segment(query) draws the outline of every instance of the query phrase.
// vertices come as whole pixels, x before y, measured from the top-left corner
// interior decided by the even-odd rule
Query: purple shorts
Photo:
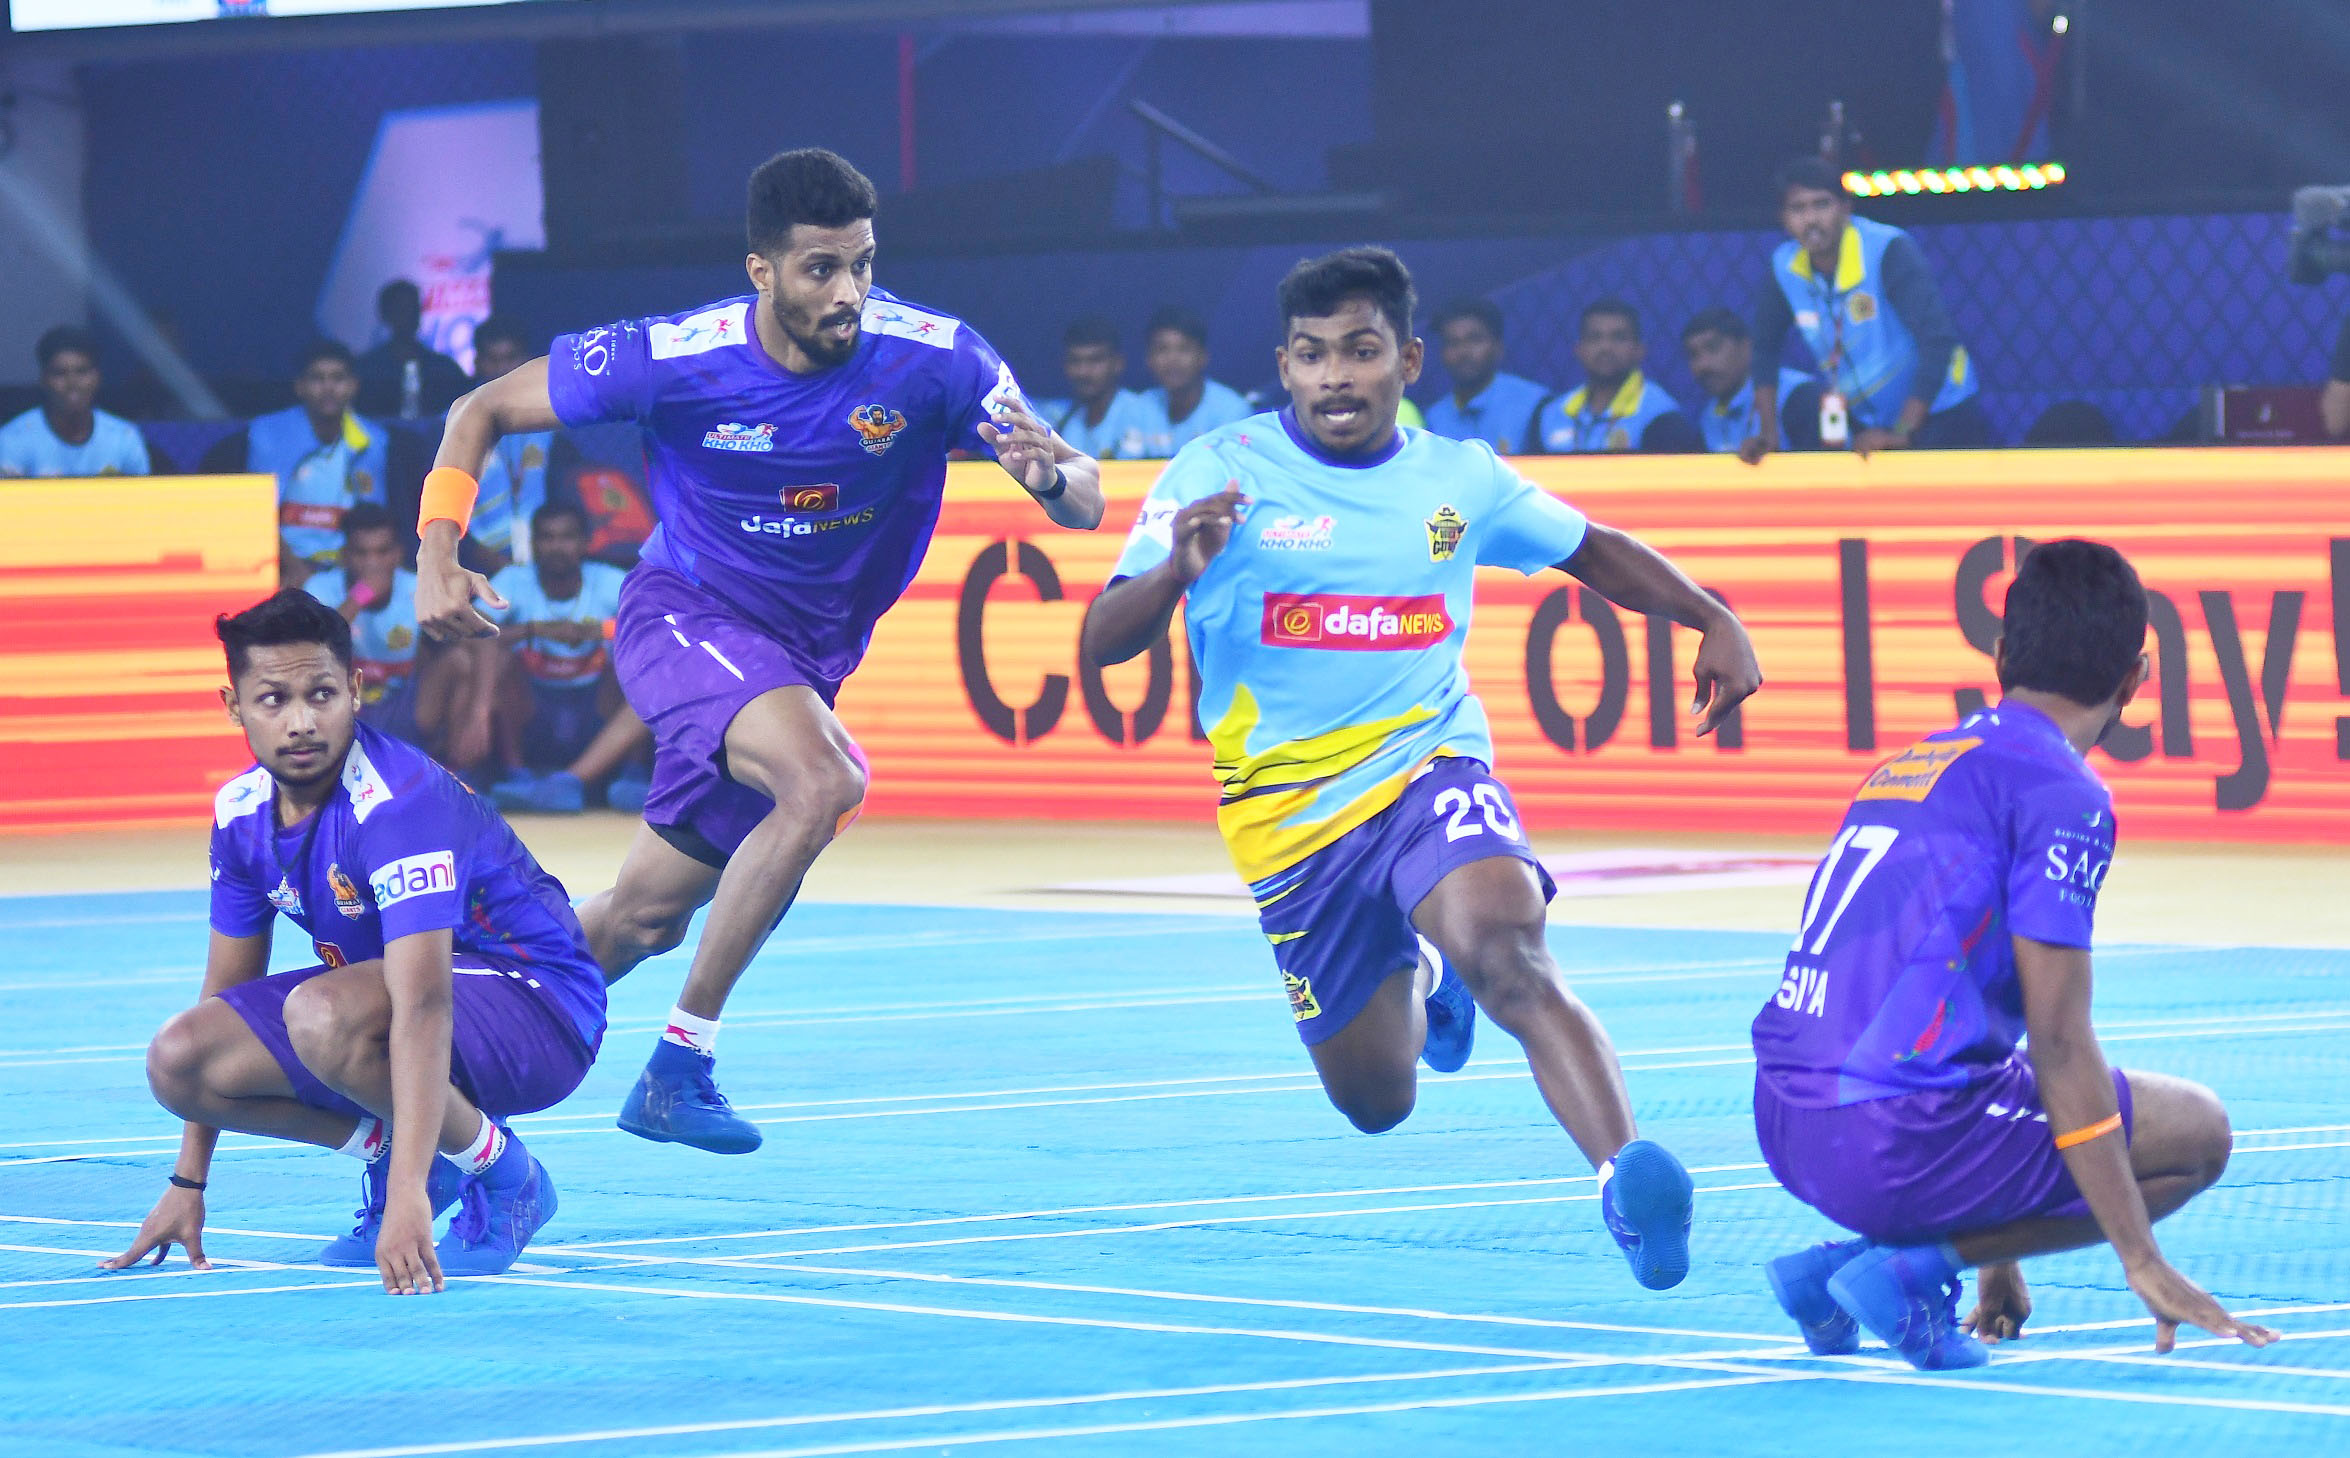
[[[451,1080],[484,1113],[500,1119],[552,1107],[578,1087],[594,1058],[558,1006],[531,988],[524,972],[495,960],[460,954],[454,960]],[[245,1021],[284,1072],[299,1103],[356,1117],[370,1112],[323,1083],[298,1059],[285,1029],[284,1008],[288,996],[304,982],[333,968],[317,966],[275,974],[225,989],[218,996]]]
[[[1409,784],[1395,804],[1319,852],[1251,886],[1263,931],[1271,942],[1301,1040],[1312,1046],[1346,1028],[1391,974],[1417,966],[1420,953],[1411,913],[1446,875],[1471,862],[1496,857],[1519,859],[1533,867],[1547,902],[1556,887],[1527,843],[1508,791],[1480,760],[1455,757],[1441,759]]]
[[[2090,1213],[2054,1142],[2030,1062],[2016,1055],[1985,1081],[1962,1088],[1928,1090],[1825,1109],[1804,1108],[1785,1101],[1760,1077],[1755,1092],[1757,1137],[1772,1174],[1795,1196],[1846,1228],[1883,1244],[1922,1244],[2031,1217],[2080,1217]],[[2111,1070],[2126,1138],[2134,1128],[2133,1100],[2123,1070]]]
[[[735,716],[753,700],[776,688],[803,684],[831,706],[840,685],[803,667],[786,647],[678,573],[640,564],[624,583],[615,629],[614,664],[626,698],[654,735],[654,771],[644,811],[645,822],[677,849],[713,867],[723,867],[742,841],[775,807],[768,797],[727,777],[724,738]],[[860,766],[865,757],[851,745]]]

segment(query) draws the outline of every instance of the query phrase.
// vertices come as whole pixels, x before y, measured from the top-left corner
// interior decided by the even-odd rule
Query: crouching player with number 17
[[[1535,488],[1478,441],[1453,441],[1397,424],[1398,406],[1425,352],[1411,331],[1415,291],[1401,261],[1384,249],[1356,248],[1298,265],[1281,286],[1280,374],[1294,404],[1221,427],[1184,447],[1150,491],[1109,584],[1088,610],[1081,641],[1091,662],[1123,662],[1162,640],[1179,602],[1202,683],[1200,701],[1221,787],[1220,830],[1255,899],[1294,1018],[1332,1103],[1365,1132],[1394,1128],[1416,1102],[1416,1060],[1450,1073],[1467,1061],[1478,1006],[1523,1045],[1547,1106],[1599,1173],[1601,1214],[1643,1286],[1669,1288],[1687,1274],[1692,1185],[1681,1162],[1655,1142],[1639,1139],[1618,1061],[1601,1024],[1567,988],[1544,939],[1551,880],[1528,844],[1507,788],[1492,772],[1491,732],[1462,667],[1476,567],[1561,568],[1617,603],[1704,631],[1695,669],[1702,733],[1712,732],[1762,680],[1738,619],[1655,552]]]
[[[1756,1129],[1768,1166],[1790,1193],[1861,1237],[1780,1256],[1765,1267],[1772,1290],[1818,1355],[1853,1353],[1863,1326],[1920,1369],[1972,1368],[1989,1360],[1985,1344],[2017,1338],[2032,1308],[2016,1264],[2021,1258],[2107,1242],[2156,1322],[2156,1350],[2168,1353],[2181,1323],[2262,1347],[2276,1334],[2236,1319],[2162,1257],[2150,1227],[2217,1182],[2232,1150],[2228,1116],[2210,1089],[2167,1075],[2109,1069],[2091,1026],[2091,928],[2116,841],[2112,798],[2083,757],[2115,724],[2144,681],[2148,599],[2130,563],[2103,544],[2074,540],[2043,544],[2026,555],[2006,596],[1996,667],[2004,699],[1885,762],[1866,779],[1811,883],[1780,985],[1754,1022]],[[1979,1267],[1976,1306],[1959,1319],[1960,1271]]]
[[[501,1274],[557,1209],[553,1183],[505,1121],[556,1104],[580,1084],[605,1032],[605,985],[566,895],[491,808],[418,750],[359,723],[351,633],[341,614],[292,589],[217,622],[231,681],[222,698],[258,762],[219,790],[211,846],[211,936],[201,1001],[166,1024],[148,1048],[148,1079],[159,1102],[188,1122],[170,1184],[128,1250],[102,1264],[119,1270],[180,1243],[202,1268],[203,1193],[221,1129],[305,1143],[356,1156],[364,1165],[358,1226],[319,1253],[322,1264],[376,1268],[393,1295],[439,1291],[445,1276]],[[272,927],[280,912],[312,941],[320,965],[268,975]],[[432,1218],[453,1203],[462,1206],[436,1247]]]

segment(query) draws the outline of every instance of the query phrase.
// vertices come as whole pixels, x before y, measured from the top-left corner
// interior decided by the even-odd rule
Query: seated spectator
[[[1152,316],[1146,337],[1146,367],[1159,384],[1142,395],[1142,457],[1169,458],[1193,438],[1257,412],[1242,394],[1206,376],[1210,361],[1204,321],[1188,310],[1166,306]]]
[[[2320,396],[2320,407],[2323,426],[2327,434],[2337,438],[2350,436],[2350,320],[2346,318],[2333,350],[2327,379]]]
[[[341,547],[344,514],[359,502],[385,503],[386,427],[360,418],[349,409],[358,387],[351,352],[339,342],[321,339],[304,353],[292,388],[299,404],[252,420],[243,433],[244,470],[277,476],[281,546],[281,576],[286,585],[299,585],[309,572],[336,565]]]
[[[1063,369],[1072,394],[1069,400],[1039,402],[1042,418],[1074,448],[1098,459],[1136,458],[1144,454],[1143,425],[1149,415],[1141,395],[1121,387],[1126,363],[1114,323],[1100,316],[1088,316],[1072,322],[1064,333]]]
[[[313,573],[300,585],[311,595],[339,612],[352,627],[354,661],[362,680],[360,719],[374,728],[417,745],[454,770],[470,769],[486,757],[489,745],[488,704],[474,691],[491,645],[485,640],[443,645],[421,642],[416,615],[414,574],[401,566],[403,535],[387,507],[369,500],[350,507],[341,520],[343,538],[338,565]]]
[[[650,734],[622,697],[606,647],[607,627],[617,614],[624,570],[585,558],[590,528],[584,511],[570,503],[542,505],[531,518],[529,560],[504,568],[493,584],[510,606],[493,614],[503,630],[498,642],[510,650],[496,656],[492,727],[501,764],[507,773],[491,791],[500,808],[574,814],[584,807],[587,788],[612,778],[650,745]],[[642,810],[645,777],[640,774],[609,792],[615,808]]]
[[[1683,340],[1689,370],[1707,397],[1695,414],[1707,451],[1730,454],[1759,431],[1751,376],[1752,342],[1746,323],[1729,309],[1717,307],[1699,312],[1684,329]],[[1817,449],[1819,427],[1819,387],[1802,372],[1783,367],[1779,370],[1777,449]]]
[[[1426,415],[1428,430],[1453,439],[1486,441],[1499,454],[1513,454],[1525,448],[1534,413],[1551,392],[1537,382],[1502,370],[1503,330],[1501,310],[1488,299],[1473,296],[1449,304],[1434,320],[1443,363],[1454,384],[1451,392],[1429,405]]]
[[[384,285],[377,297],[378,316],[389,336],[359,357],[356,364],[360,385],[357,406],[362,413],[381,418],[411,419],[442,415],[472,383],[456,361],[431,349],[419,339],[423,314],[420,289],[414,282],[400,278]],[[416,365],[417,377],[411,400],[407,372],[409,364]]]
[[[1580,317],[1576,355],[1586,374],[1586,384],[1538,408],[1524,449],[1533,453],[1694,452],[1703,450],[1702,438],[1674,399],[1644,375],[1645,346],[1636,312],[1620,299],[1606,298],[1587,306]]]
[[[43,402],[0,427],[0,476],[60,478],[150,474],[151,466],[144,438],[132,423],[94,407],[101,382],[95,339],[87,330],[62,325],[43,333],[36,346]]]
[[[482,571],[494,574],[513,562],[528,562],[532,533],[516,530],[552,499],[571,499],[565,472],[558,469],[557,452],[573,458],[562,433],[553,430],[504,435],[494,447],[479,476],[479,491],[467,538],[473,549],[469,555]],[[539,352],[517,322],[494,313],[475,329],[476,385],[486,384],[518,368]]]
[[[1980,384],[1967,351],[1959,342],[1923,254],[1905,230],[1855,217],[1837,174],[1817,157],[1803,157],[1781,169],[1776,188],[1788,241],[1777,246],[1758,308],[1752,370],[1757,408],[1775,415],[1785,337],[1791,328],[1800,331],[1820,368],[1824,395],[1841,398],[1853,448],[1862,453],[1909,446],[1944,448],[1989,445],[1990,427],[1976,398]],[[1754,462],[1775,447],[1758,432],[1740,448],[1741,457]],[[1836,413],[1823,398],[1823,418]]]
[[[2118,443],[2118,434],[2110,418],[2095,404],[2082,400],[2064,400],[2053,403],[2036,418],[2024,435],[2023,444],[2029,447],[2066,447],[2109,446]]]

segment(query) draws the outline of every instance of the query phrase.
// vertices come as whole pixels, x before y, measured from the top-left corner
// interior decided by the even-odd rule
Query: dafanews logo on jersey
[[[371,878],[370,887],[379,911],[415,896],[440,892],[454,892],[457,888],[453,851],[443,850],[402,858],[379,868]]]
[[[1442,594],[1382,597],[1322,594],[1266,594],[1260,640],[1267,646],[1353,651],[1421,650],[1444,640],[1455,628]]]
[[[829,513],[838,510],[840,488],[835,482],[783,488],[779,494],[780,502],[786,509],[797,512]]]

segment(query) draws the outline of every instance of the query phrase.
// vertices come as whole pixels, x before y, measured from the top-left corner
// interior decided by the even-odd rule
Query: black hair
[[[1808,154],[1790,160],[1779,168],[1773,177],[1773,195],[1782,205],[1789,190],[1797,188],[1828,193],[1839,198],[1844,197],[1844,189],[1840,176],[1822,157]]]
[[[1100,346],[1116,351],[1120,349],[1119,333],[1114,322],[1102,315],[1087,315],[1072,321],[1065,330],[1063,340],[1064,349]]]
[[[1503,338],[1503,316],[1499,307],[1489,298],[1474,296],[1454,299],[1435,315],[1431,322],[1431,328],[1439,334],[1452,323],[1463,320],[1474,320],[1483,326],[1497,341]]]
[[[360,501],[345,511],[341,521],[341,528],[346,541],[359,532],[373,530],[391,530],[397,535],[400,529],[399,519],[383,504],[371,501]]]
[[[472,337],[476,349],[489,342],[502,340],[516,345],[526,352],[534,350],[534,342],[530,334],[515,317],[506,314],[492,313],[475,326]]]
[[[376,299],[379,316],[384,313],[395,298],[408,297],[414,299],[417,307],[421,310],[422,300],[421,289],[414,281],[404,278],[396,278],[387,282],[380,287]]]
[[[592,525],[587,512],[580,504],[567,500],[551,500],[535,509],[530,518],[530,526],[535,531],[558,519],[570,519],[578,525],[583,535],[591,533]]]
[[[1751,339],[1750,328],[1740,316],[1727,307],[1715,306],[1701,311],[1689,320],[1681,334],[1684,344],[1701,334],[1714,333],[1732,340],[1746,341]]]
[[[1399,344],[1411,340],[1411,322],[1417,308],[1417,293],[1407,268],[1395,253],[1383,247],[1360,246],[1340,250],[1296,264],[1280,283],[1276,294],[1286,336],[1289,322],[1301,317],[1330,317],[1349,299],[1367,298],[1394,327]]]
[[[1620,317],[1628,322],[1636,339],[1644,337],[1638,313],[1629,303],[1611,294],[1586,305],[1578,317],[1578,334],[1586,330],[1593,319],[1599,317]]]
[[[792,228],[803,224],[820,228],[837,228],[874,217],[879,202],[871,180],[840,155],[819,147],[780,152],[750,174],[745,232],[751,252],[770,257],[788,248]]]
[[[346,673],[354,666],[351,630],[341,613],[300,589],[287,588],[236,614],[220,614],[215,621],[216,635],[223,646],[232,684],[245,671],[254,647],[312,644],[325,646]]]
[[[1196,312],[1180,306],[1170,305],[1161,307],[1150,316],[1145,333],[1146,343],[1162,331],[1178,332],[1204,349],[1207,343],[1207,332],[1205,322]]]
[[[35,352],[39,368],[45,371],[57,355],[70,352],[82,354],[95,365],[98,357],[97,338],[88,330],[76,325],[60,325],[47,330],[37,340]]]
[[[2001,689],[2031,689],[2054,693],[2083,706],[2098,706],[2111,698],[2142,653],[2148,625],[2148,597],[2132,565],[2113,547],[2087,540],[2070,539],[2037,545],[2023,557],[2005,597]]]
[[[338,340],[322,337],[308,344],[298,356],[295,372],[297,376],[307,371],[312,365],[323,360],[334,360],[356,374],[356,357],[347,345]]]

